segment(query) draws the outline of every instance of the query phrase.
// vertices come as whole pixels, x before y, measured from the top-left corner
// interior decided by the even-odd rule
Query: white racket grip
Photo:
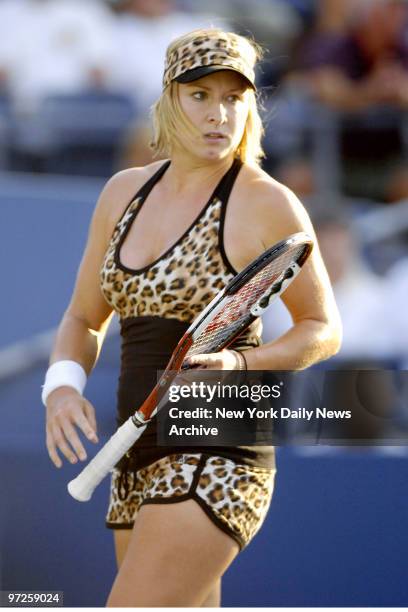
[[[76,478],[70,481],[67,488],[71,496],[77,500],[82,502],[89,501],[95,489],[103,479],[143,433],[146,428],[148,423],[137,427],[130,417],[115,433],[98,453]]]

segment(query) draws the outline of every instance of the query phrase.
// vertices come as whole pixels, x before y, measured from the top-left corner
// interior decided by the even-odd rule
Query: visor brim
[[[244,74],[240,71],[232,67],[224,65],[211,65],[207,66],[201,66],[191,70],[185,72],[174,79],[176,81],[180,83],[189,83],[209,75],[216,72],[223,71],[227,70],[232,71],[242,76],[246,81],[251,88],[256,89],[255,84]]]

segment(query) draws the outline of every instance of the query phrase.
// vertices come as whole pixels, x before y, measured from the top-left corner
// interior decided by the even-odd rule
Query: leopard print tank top
[[[141,269],[130,269],[121,262],[120,253],[122,245],[132,225],[154,186],[161,178],[171,163],[166,161],[133,198],[115,228],[106,252],[101,269],[101,288],[105,298],[119,316],[122,340],[121,345],[121,366],[118,390],[118,425],[122,424],[142,403],[157,381],[157,372],[164,369],[178,341],[193,320],[213,298],[237,273],[229,261],[224,249],[223,240],[224,223],[228,199],[242,164],[237,158],[215,189],[209,200],[191,225],[173,245],[155,261]],[[143,435],[134,446],[130,454],[133,469],[142,467],[172,452],[179,452],[176,447],[158,447],[156,443],[156,422],[154,418]],[[240,459],[256,465],[269,466],[268,452],[259,452],[260,447],[250,449],[246,447],[230,448],[212,447],[212,451],[227,457]],[[256,321],[234,346],[241,349],[260,345],[261,321]],[[200,452],[195,445],[195,452]]]
[[[144,268],[136,270],[128,268],[121,263],[120,256],[121,247],[148,194],[169,166],[169,161],[163,165],[131,202],[115,229],[105,257],[101,272],[102,290],[106,299],[118,314],[121,320],[131,317],[148,316],[172,318],[182,322],[190,323],[202,311],[205,306],[233,277],[236,273],[227,259],[223,248],[221,236],[223,228],[225,208],[223,202],[222,194],[238,173],[240,165],[237,160],[230,171],[223,177],[206,205],[192,224],[177,242],[154,262]]]

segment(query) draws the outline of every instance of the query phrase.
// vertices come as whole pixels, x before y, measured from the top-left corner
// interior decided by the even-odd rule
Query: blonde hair
[[[152,106],[153,138],[151,145],[155,157],[170,156],[175,143],[180,143],[180,137],[191,138],[191,134],[199,136],[199,132],[186,116],[181,107],[178,94],[179,83],[172,81],[164,90],[156,103]],[[261,143],[264,130],[258,109],[256,93],[252,88],[248,88],[246,94],[248,98],[248,114],[242,138],[235,152],[238,157],[245,163],[259,164],[264,154]],[[261,48],[254,42],[245,37],[218,29],[196,30],[174,40],[169,46],[166,53],[167,58],[180,47],[193,41],[197,36],[208,36],[216,38],[222,36],[234,41],[238,45],[240,53],[249,65],[254,66],[257,60],[262,57]]]

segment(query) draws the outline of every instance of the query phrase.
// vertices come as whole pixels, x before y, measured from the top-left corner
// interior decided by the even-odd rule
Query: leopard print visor
[[[220,70],[232,70],[244,76],[251,87],[255,90],[255,74],[253,66],[247,61],[248,50],[242,49],[240,44],[236,40],[221,37],[197,36],[193,41],[176,49],[166,57],[165,69],[163,79],[163,88],[167,87],[171,81],[175,80],[182,83],[190,82]]]

